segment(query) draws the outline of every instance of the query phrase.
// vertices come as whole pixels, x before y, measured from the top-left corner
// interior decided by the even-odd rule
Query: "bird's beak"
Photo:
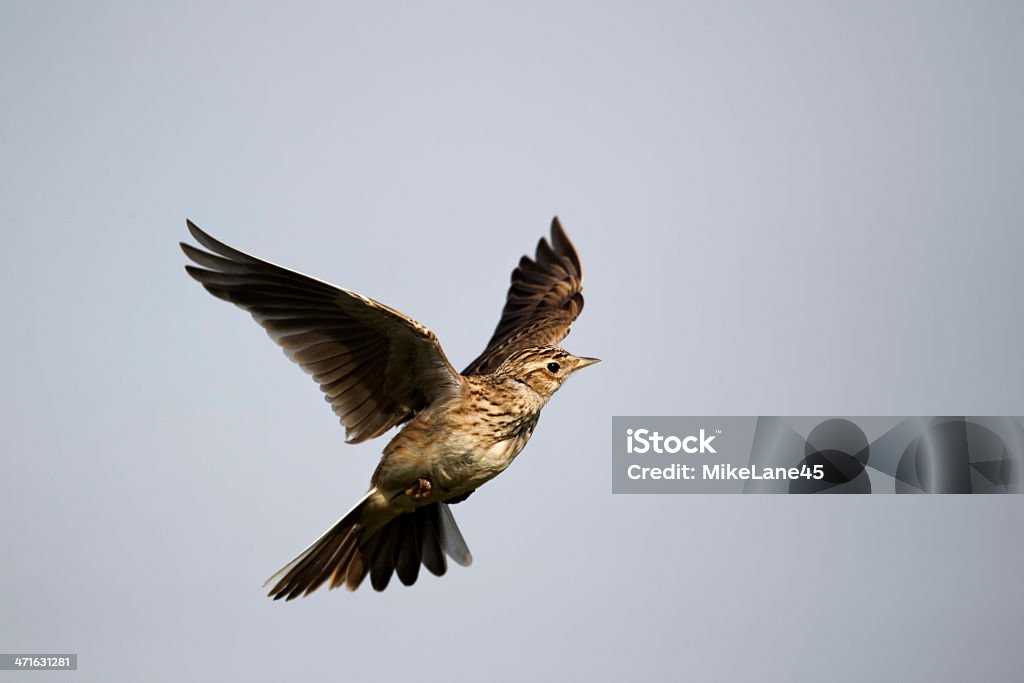
[[[578,363],[573,371],[601,362],[599,358],[578,357]]]

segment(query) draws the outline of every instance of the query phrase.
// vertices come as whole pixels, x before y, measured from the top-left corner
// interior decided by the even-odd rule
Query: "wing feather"
[[[543,238],[539,241],[533,260],[524,255],[513,273],[501,318],[484,352],[463,371],[464,375],[491,373],[507,358],[515,352],[531,346],[554,345],[563,340],[583,308],[583,275],[579,256],[563,229],[557,217],[552,220],[550,242]]]
[[[181,249],[196,265],[186,265],[186,271],[212,294],[249,312],[288,356],[314,378],[346,430],[348,442],[357,443],[379,435],[406,420],[432,402],[455,397],[462,391],[462,380],[446,358],[433,331],[393,309],[361,295],[262,260],[220,242],[188,220],[188,228],[194,239],[209,252],[182,242]]]

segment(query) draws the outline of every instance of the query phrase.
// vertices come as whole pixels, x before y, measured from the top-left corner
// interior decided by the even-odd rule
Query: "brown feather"
[[[436,576],[442,576],[446,573],[447,565],[440,535],[439,525],[440,505],[431,505],[417,510],[416,514],[420,518],[421,530],[420,536],[421,546],[421,559],[424,566]]]
[[[189,232],[208,252],[183,243],[183,253],[200,266],[185,266],[188,273],[215,296],[235,304],[251,314],[292,359],[315,378],[346,429],[347,441],[357,443],[372,438],[403,422],[434,401],[460,393],[463,382],[445,356],[433,332],[391,308],[360,295],[250,256],[213,238],[188,221]]]
[[[542,238],[539,242],[533,260],[524,255],[513,272],[501,318],[484,352],[463,371],[463,375],[487,374],[493,371],[507,358],[515,352],[531,346],[553,345],[564,339],[583,307],[583,275],[579,257],[557,218],[552,221],[550,242]]]

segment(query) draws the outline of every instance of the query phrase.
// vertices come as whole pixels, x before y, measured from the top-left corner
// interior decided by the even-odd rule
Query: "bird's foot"
[[[430,480],[421,476],[416,482],[405,489],[405,494],[414,501],[421,501],[429,497],[432,491],[433,486]]]

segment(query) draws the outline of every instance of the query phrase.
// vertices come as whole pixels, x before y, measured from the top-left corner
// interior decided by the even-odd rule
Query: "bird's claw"
[[[432,484],[430,480],[421,476],[416,482],[405,489],[405,494],[414,501],[421,501],[429,497],[432,491]]]

